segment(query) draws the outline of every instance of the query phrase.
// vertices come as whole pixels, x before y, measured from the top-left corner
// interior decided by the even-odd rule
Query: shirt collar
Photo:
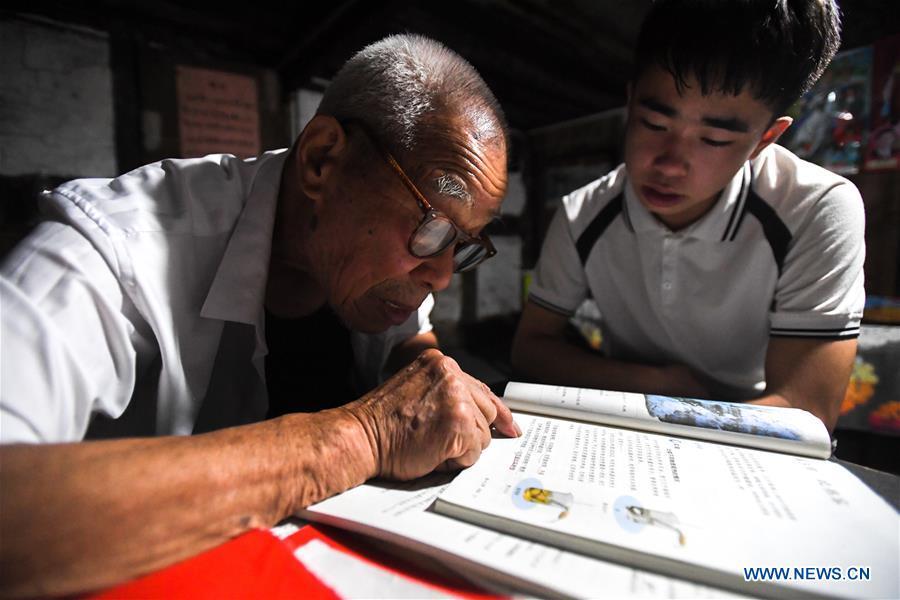
[[[722,191],[718,200],[707,213],[694,223],[678,232],[682,236],[712,241],[723,241],[737,224],[751,184],[751,168],[749,160],[735,175]],[[669,233],[668,228],[646,209],[637,196],[630,179],[626,179],[625,188],[625,208],[627,218],[634,232],[656,232]]]
[[[287,156],[286,149],[264,153],[256,160],[261,162],[253,175],[247,200],[231,236],[201,311],[202,317],[255,325],[259,329],[263,321],[263,307],[276,208],[282,170]]]

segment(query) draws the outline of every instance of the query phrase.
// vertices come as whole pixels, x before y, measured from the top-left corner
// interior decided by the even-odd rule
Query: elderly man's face
[[[423,216],[414,196],[363,132],[350,126],[348,130],[349,159],[342,162],[331,182],[316,234],[323,250],[321,264],[315,266],[329,303],[343,320],[355,330],[374,333],[406,321],[428,294],[448,287],[453,271],[453,244],[437,256],[423,259],[409,254],[408,243]],[[396,157],[402,168],[434,208],[448,216],[463,231],[475,237],[497,215],[506,187],[506,147],[497,136],[494,123],[467,114],[435,119],[437,134],[432,142],[416,153]]]

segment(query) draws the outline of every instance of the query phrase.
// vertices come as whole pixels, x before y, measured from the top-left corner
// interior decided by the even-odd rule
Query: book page
[[[823,458],[831,455],[831,440],[825,425],[812,414],[802,410],[729,402],[537,384],[510,382],[505,389],[503,401],[512,409],[559,417],[731,444]]]
[[[411,483],[377,482],[365,484],[309,507],[299,515],[303,518],[355,531],[393,542],[439,561],[478,584],[500,592],[515,590],[543,597],[565,596],[586,598],[601,595],[620,598],[688,598],[733,597],[729,592],[611,563],[501,533],[436,514],[428,510],[439,493],[446,488],[450,475],[435,475]]]
[[[595,556],[627,561],[631,564],[722,585],[750,593],[769,594],[786,588],[818,594],[858,597],[898,597],[898,537],[900,518],[891,507],[841,466],[824,461],[603,426],[516,413],[515,417],[525,434],[517,439],[495,439],[475,465],[462,472],[440,496],[435,508],[438,512]],[[748,568],[791,568],[780,581],[744,582]],[[821,577],[793,568],[833,569]],[[868,580],[841,579],[849,574],[859,575],[862,568]]]

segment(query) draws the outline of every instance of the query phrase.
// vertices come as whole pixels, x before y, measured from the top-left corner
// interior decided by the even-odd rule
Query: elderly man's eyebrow
[[[434,179],[434,185],[436,192],[442,195],[453,197],[459,199],[468,204],[472,202],[472,197],[468,190],[465,182],[459,176],[449,173],[444,173]]]

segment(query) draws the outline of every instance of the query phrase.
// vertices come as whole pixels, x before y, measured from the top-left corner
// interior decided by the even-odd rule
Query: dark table
[[[830,460],[846,468],[859,479],[891,505],[895,510],[900,511],[900,477],[886,472],[880,471],[839,459],[835,458],[831,458]]]

